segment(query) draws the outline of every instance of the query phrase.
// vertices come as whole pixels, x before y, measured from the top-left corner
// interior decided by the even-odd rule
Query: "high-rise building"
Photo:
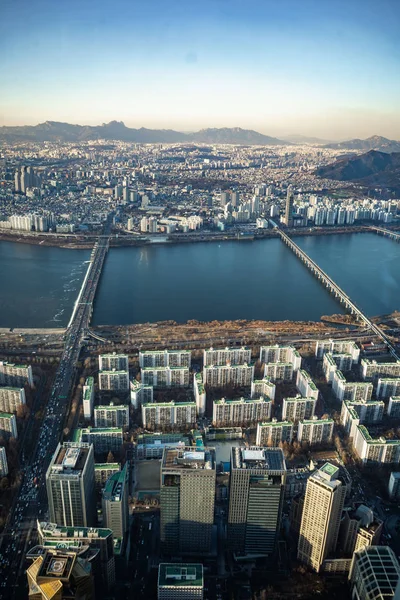
[[[120,453],[123,442],[123,431],[121,427],[101,427],[97,428],[89,426],[85,428],[79,428],[74,431],[74,441],[78,443],[83,442],[93,445],[95,455],[96,454],[104,454],[110,452]]]
[[[400,577],[400,567],[395,554],[392,549],[387,546],[371,546],[363,548],[359,551],[354,553],[350,569],[349,578],[351,585],[351,596],[353,600],[388,600],[391,598],[397,599],[396,587],[398,588]]]
[[[135,380],[130,381],[130,398],[132,406],[137,409],[143,404],[153,402],[153,395],[154,393],[153,386],[145,385],[142,383]]]
[[[344,501],[346,493],[346,488],[338,478],[339,468],[328,462],[308,479],[303,509],[298,546],[298,559],[318,572],[329,553],[335,551],[338,536]]]
[[[8,475],[8,464],[7,460],[5,447],[0,447],[0,477],[4,477]]]
[[[0,435],[3,435],[7,437],[12,437],[16,439],[18,437],[17,426],[16,418],[14,414],[5,412],[0,412]]]
[[[206,394],[201,373],[195,373],[193,378],[193,382],[194,394],[197,410],[198,415],[202,418],[205,414],[206,408]]]
[[[333,434],[334,420],[332,419],[319,419],[316,415],[312,419],[300,421],[298,427],[297,440],[300,442],[307,442],[311,444],[315,444],[331,442]]]
[[[184,564],[162,563],[159,565],[158,578],[158,600],[202,600],[204,587],[203,565],[194,563],[192,564]]]
[[[22,387],[27,384],[31,387],[34,385],[32,369],[31,365],[21,365],[0,361],[0,385],[12,386],[15,387],[17,386]]]
[[[379,378],[377,383],[376,396],[378,398],[384,399],[389,398],[392,396],[396,397],[396,396],[400,395],[400,377],[395,378]]]
[[[213,424],[219,427],[230,426],[245,426],[256,422],[270,419],[272,410],[272,402],[270,398],[260,396],[259,398],[242,398],[231,400],[223,398],[213,402]]]
[[[263,422],[257,424],[256,442],[257,446],[277,447],[282,442],[290,443],[293,438],[293,433],[294,429],[293,422],[287,421],[282,421],[278,422],[275,418],[270,422]]]
[[[292,346],[276,345],[270,346],[260,346],[260,361],[263,363],[293,363],[293,370],[296,371],[301,367],[301,357],[298,351]]]
[[[215,448],[204,448],[200,450],[195,447],[181,449],[165,449],[161,465],[161,483],[160,498],[161,520],[161,542],[164,551],[173,555],[177,553],[188,554],[201,554],[210,553],[214,513],[216,470]]]
[[[40,187],[41,183],[41,179],[39,175],[36,174],[35,170],[31,167],[22,166],[16,170],[14,178],[15,188],[15,192],[24,193],[25,195],[27,188]]]
[[[129,391],[129,372],[124,370],[122,371],[117,371],[99,371],[99,389],[102,390],[125,391]]]
[[[112,402],[108,405],[99,405],[94,408],[94,421],[95,427],[129,427],[129,405],[116,405]]]
[[[24,388],[13,387],[9,387],[0,387],[0,411],[12,413],[13,412],[17,412],[19,406],[26,404],[26,399],[25,392]]]
[[[204,366],[203,371],[203,380],[204,384],[213,387],[222,387],[230,383],[234,386],[240,387],[245,386],[250,386],[254,377],[254,364],[249,364],[245,363],[243,364],[235,365],[235,364]]]
[[[246,364],[251,362],[251,349],[244,346],[240,348],[232,348],[228,347],[216,349],[212,347],[203,351],[203,360],[204,366],[225,365],[228,363],[238,365]]]
[[[253,398],[263,396],[265,396],[274,400],[275,398],[276,387],[269,377],[265,377],[260,380],[253,380],[251,384],[251,397]]]
[[[95,486],[96,490],[100,492],[104,487],[109,478],[113,475],[121,470],[120,464],[116,462],[112,463],[94,463],[95,481]]]
[[[153,430],[157,428],[161,429],[167,427],[176,426],[187,427],[196,425],[197,413],[196,404],[193,402],[179,402],[171,401],[169,402],[142,404],[141,408],[142,416],[142,422],[144,428]]]
[[[311,419],[314,415],[316,403],[317,402],[315,398],[304,398],[301,396],[294,397],[283,398],[282,417],[283,420],[297,421],[307,419]]]
[[[103,491],[102,500],[102,504],[103,520],[105,527],[109,528],[113,533],[114,538],[124,538],[129,528],[129,512],[128,497],[129,493],[128,484],[128,469],[127,471],[128,462],[121,471],[113,474],[108,480]]]
[[[86,443],[65,442],[63,445],[59,444],[50,462],[46,475],[46,484],[49,509],[50,521],[65,526],[81,526],[86,527],[94,524],[95,516],[94,485],[94,459],[93,446]]]
[[[274,552],[280,528],[285,487],[286,475],[286,466],[282,450],[278,448],[264,448],[258,447],[243,448],[231,447],[231,467],[229,499],[228,532],[229,548],[237,553],[270,555]]]
[[[83,401],[84,419],[91,419],[93,414],[94,394],[94,377],[87,377],[85,384],[82,389],[83,395]]]
[[[301,369],[297,371],[296,385],[298,390],[303,397],[310,397],[314,398],[318,401],[318,396],[319,394],[318,389],[307,371]]]
[[[142,384],[161,388],[164,387],[189,387],[189,367],[142,367],[141,372]]]
[[[99,371],[129,371],[129,360],[127,355],[123,354],[118,354],[114,352],[114,353],[99,355]]]
[[[293,364],[291,363],[273,362],[275,363],[266,363],[264,367],[264,378],[270,378],[275,381],[290,382],[293,378]]]
[[[139,364],[141,368],[146,367],[191,367],[191,351],[187,350],[162,350],[158,351],[139,351]]]
[[[285,223],[287,227],[293,227],[293,214],[294,198],[293,189],[291,185],[289,185],[287,189],[287,194],[285,208],[284,223]]]
[[[392,378],[400,377],[400,359],[395,362],[383,363],[363,358],[361,361],[361,375],[364,380],[370,380],[386,376]]]

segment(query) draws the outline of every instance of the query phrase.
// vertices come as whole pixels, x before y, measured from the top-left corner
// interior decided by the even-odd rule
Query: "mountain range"
[[[261,134],[255,131],[238,128],[210,128],[191,133],[184,133],[172,130],[156,130],[143,128],[137,129],[126,127],[123,122],[114,121],[97,126],[91,126],[73,125],[66,123],[50,121],[34,126],[6,126],[0,127],[0,141],[12,143],[29,141],[36,142],[50,141],[73,142],[96,140],[100,139],[141,143],[192,143],[254,145],[288,145],[289,142]]]
[[[370,150],[369,152],[359,155],[341,158],[334,163],[317,169],[316,174],[321,177],[341,181],[356,181],[369,186],[382,186],[400,190],[400,152],[390,153],[381,152],[381,151]]]
[[[376,150],[389,153],[396,152],[400,152],[400,141],[391,140],[381,136],[374,135],[364,140],[360,139],[354,139],[342,142],[332,143],[327,144],[323,147],[332,149],[359,150],[366,152],[370,150]]]

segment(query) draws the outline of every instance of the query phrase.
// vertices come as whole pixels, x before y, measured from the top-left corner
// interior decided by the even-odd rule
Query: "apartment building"
[[[205,385],[212,387],[222,387],[228,384],[231,384],[237,387],[250,386],[254,378],[254,365],[252,364],[242,363],[244,364],[235,364],[204,366],[203,371],[203,381]]]
[[[363,380],[370,380],[386,376],[392,378],[396,378],[400,377],[400,361],[390,362],[385,363],[367,359],[363,358],[361,361],[361,372]]]
[[[5,447],[1,446],[3,447],[0,447],[0,477],[5,477],[7,476],[9,471],[8,468],[8,464],[7,460]]]
[[[212,348],[203,350],[203,363],[205,367],[217,365],[225,365],[229,363],[233,365],[242,365],[251,363],[251,349],[246,347],[237,348],[231,347],[232,348],[227,347],[222,349],[216,349]]]
[[[129,375],[128,371],[101,371],[99,374],[99,390],[110,390],[120,392],[129,391]]]
[[[288,421],[277,421],[275,418],[270,422],[257,423],[256,444],[258,446],[278,447],[280,442],[285,442],[290,443],[293,439],[293,432],[294,430],[293,423]]]
[[[116,405],[112,402],[108,405],[99,405],[94,408],[94,423],[96,428],[121,427],[129,427],[129,405]]]
[[[297,440],[300,442],[307,442],[311,444],[326,443],[331,443],[333,435],[334,419],[320,419],[314,416],[312,419],[299,422],[298,427]]]
[[[118,427],[100,428],[88,427],[84,428],[76,429],[74,433],[74,441],[79,442],[85,442],[89,444],[93,444],[95,454],[102,454],[107,453],[110,451],[114,453],[120,453],[123,441],[123,433],[122,428]]]
[[[392,396],[396,397],[396,396],[400,395],[400,377],[398,378],[379,378],[377,385],[376,394],[377,398],[385,399]]]
[[[317,399],[313,398],[304,398],[298,394],[298,396],[285,398],[283,399],[282,416],[283,420],[293,421],[293,422],[306,419],[310,419],[314,416]]]
[[[360,349],[354,341],[342,340],[331,340],[320,340],[316,342],[315,356],[319,359],[323,359],[324,354],[328,353],[335,354],[350,354],[352,357],[353,364],[357,364],[359,361],[360,353]]]
[[[392,439],[387,439],[383,437],[377,438],[372,438],[367,428],[363,425],[359,425],[356,430],[356,433],[353,440],[353,446],[359,457],[363,463],[392,464],[396,464],[400,462],[400,440]]]
[[[191,351],[187,350],[161,350],[159,351],[147,351],[139,352],[139,364],[141,368],[150,367],[185,367],[190,368],[191,364]]]
[[[174,400],[169,402],[145,404],[142,405],[142,419],[143,427],[147,429],[152,429],[177,426],[187,427],[196,425],[197,415],[197,408],[195,402],[184,402],[176,403]]]
[[[391,396],[389,400],[387,411],[388,416],[392,418],[399,418],[400,416],[400,396]]]
[[[257,398],[243,398],[232,400],[223,398],[213,402],[213,424],[219,427],[230,426],[246,426],[256,422],[270,419],[272,411],[272,403],[271,399],[264,397]]]
[[[264,367],[264,378],[270,378],[275,381],[288,382],[292,381],[294,372],[292,363],[266,363]]]
[[[253,380],[251,384],[251,397],[253,398],[263,396],[270,398],[273,401],[275,398],[276,387],[269,377],[265,377],[260,380]]]
[[[366,382],[348,382],[340,370],[336,370],[334,374],[332,382],[332,389],[337,399],[342,402],[345,400],[352,402],[368,402],[372,399],[373,385],[374,384]]]
[[[24,385],[28,385],[32,388],[34,384],[32,368],[31,365],[23,365],[11,363],[4,361],[0,361],[0,385],[15,387],[24,387]]]
[[[88,420],[92,418],[93,414],[93,409],[95,393],[94,386],[94,378],[88,376],[82,389],[83,398],[83,402],[84,418]]]
[[[142,404],[149,403],[153,402],[153,392],[154,394],[153,386],[146,385],[136,380],[132,380],[134,381],[130,381],[130,397],[131,405],[137,410]]]
[[[310,375],[304,370],[300,369],[297,373],[296,381],[296,385],[299,392],[303,397],[309,397],[318,400],[319,393],[317,388]]]
[[[301,368],[301,357],[298,351],[292,346],[286,346],[275,345],[271,346],[260,346],[260,362],[265,363],[291,363],[293,366],[293,372],[294,372]]]
[[[0,412],[0,435],[7,437],[12,437],[16,439],[18,438],[17,425],[16,418],[13,413],[4,412]]]
[[[193,379],[193,388],[194,394],[197,410],[198,415],[202,418],[205,414],[206,410],[206,393],[201,373],[195,373]]]
[[[11,387],[8,386],[4,387],[0,387],[0,411],[11,413],[17,412],[19,406],[26,404],[26,399],[25,392],[24,388],[18,387]]]
[[[118,354],[114,352],[112,353],[99,355],[99,371],[129,371],[129,359],[127,355],[123,354]]]
[[[156,388],[175,387],[189,387],[189,367],[143,367],[141,373],[142,383],[146,386],[152,386]]]

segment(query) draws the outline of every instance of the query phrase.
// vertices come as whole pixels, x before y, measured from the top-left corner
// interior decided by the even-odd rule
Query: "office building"
[[[257,446],[277,447],[282,442],[290,443],[293,438],[293,423],[288,421],[278,421],[273,418],[271,422],[263,422],[257,424],[256,443]]]
[[[358,425],[353,440],[353,446],[358,456],[363,463],[392,464],[396,464],[400,462],[400,440],[394,439],[387,439],[383,437],[373,438],[370,434],[367,428],[363,425]]]
[[[99,371],[99,390],[110,390],[119,392],[128,391],[129,389],[129,371]]]
[[[393,362],[385,363],[367,359],[363,358],[361,361],[361,372],[363,380],[369,380],[376,379],[380,377],[383,378],[386,376],[390,378],[396,378],[400,377],[400,360]]]
[[[96,428],[101,427],[129,427],[129,405],[116,405],[112,402],[108,405],[99,405],[94,408],[94,423]]]
[[[206,410],[206,394],[201,373],[195,373],[193,379],[193,388],[196,405],[197,409],[197,413],[200,417],[204,417]]]
[[[129,507],[128,502],[129,492],[127,462],[123,469],[119,472],[112,475],[108,480],[103,490],[102,501],[103,525],[112,531],[114,538],[118,538],[123,539],[127,534],[129,526]]]
[[[391,472],[389,480],[388,488],[388,492],[389,496],[392,501],[398,501],[400,498],[400,472]]]
[[[346,493],[346,488],[338,478],[339,468],[327,463],[315,473],[308,478],[302,516],[298,546],[298,559],[313,569],[318,572],[327,556],[335,550],[337,542],[344,501]]]
[[[99,355],[99,371],[129,371],[129,360],[127,355],[123,354],[119,354],[115,353],[103,354]]]
[[[372,399],[373,385],[374,384],[365,382],[348,382],[340,370],[336,370],[333,374],[332,383],[332,390],[338,400],[342,402],[346,400],[350,402],[368,402]]]
[[[4,387],[0,387],[0,411],[11,413],[14,413],[18,411],[18,407],[26,404],[26,399],[25,392],[24,388],[9,387],[8,386]]]
[[[236,387],[250,386],[254,377],[254,365],[245,363],[237,365],[235,364],[220,365],[204,366],[203,371],[203,381],[205,385],[212,387],[222,387],[228,384],[231,384]]]
[[[130,397],[131,403],[134,409],[138,409],[141,405],[145,403],[149,403],[153,402],[153,387],[144,384],[135,380],[130,382]]]
[[[75,526],[71,527],[65,527],[54,523],[37,522],[38,541],[45,549],[59,546],[66,550],[76,551],[78,553],[82,552],[87,547],[97,552],[98,550],[99,570],[99,579],[105,590],[112,591],[116,578],[113,536],[113,532],[109,529],[104,528],[84,527]]]
[[[248,448],[231,447],[231,467],[229,497],[228,530],[228,539],[229,549],[238,554],[270,555],[274,552],[280,529],[286,478],[286,466],[282,450],[277,448],[268,449],[257,446]]]
[[[50,521],[67,527],[81,526],[86,527],[94,524],[95,516],[94,487],[94,463],[93,446],[85,443],[66,443],[59,444],[50,462],[46,475],[46,484]]]
[[[211,448],[198,449],[193,447],[182,449],[165,449],[161,465],[161,482],[160,499],[161,521],[160,528],[162,548],[164,552],[174,555],[178,553],[187,554],[204,554],[210,552],[214,514],[216,471],[215,449]]]
[[[192,427],[196,424],[197,418],[197,408],[195,402],[179,402],[172,401],[168,402],[143,404],[141,409],[142,413],[142,422],[144,428],[152,430],[158,428],[162,429],[170,426]]]
[[[9,470],[8,469],[8,464],[7,460],[5,447],[0,447],[0,477],[4,477],[8,475]]]
[[[158,600],[202,600],[204,587],[203,565],[194,563],[190,564],[175,563],[160,563],[158,573]]]
[[[16,418],[14,414],[5,412],[0,412],[0,436],[4,436],[8,438],[12,437],[17,439],[18,435]]]
[[[387,411],[388,416],[392,418],[399,418],[400,416],[400,396],[391,396],[389,400]]]
[[[313,398],[304,398],[299,395],[298,396],[285,398],[283,400],[282,415],[282,419],[295,422],[301,420],[310,419],[314,416],[317,399]]]
[[[260,362],[265,363],[292,363],[294,372],[301,368],[301,357],[298,351],[292,346],[286,346],[275,345],[271,346],[260,346]]]
[[[296,386],[300,394],[304,397],[309,397],[318,400],[318,395],[319,393],[317,388],[307,371],[301,369],[297,371]]]
[[[139,351],[139,364],[141,368],[148,367],[186,367],[190,368],[191,364],[191,351],[187,350],[163,350],[159,351]]]
[[[257,398],[242,398],[231,400],[223,398],[213,402],[213,424],[218,427],[231,426],[247,426],[256,422],[270,419],[272,411],[272,403],[271,399],[264,397]]]
[[[377,383],[376,396],[378,398],[384,399],[388,398],[392,396],[396,396],[400,395],[400,377],[396,378],[379,378]]]
[[[93,445],[95,455],[96,454],[104,454],[110,452],[119,454],[123,443],[123,431],[121,427],[95,428],[90,426],[85,428],[79,428],[74,431],[74,442],[82,442]]]
[[[51,549],[46,549],[43,555],[37,557],[26,571],[29,589],[29,598],[36,600],[50,600],[77,599],[94,600],[94,583],[92,573],[91,561],[78,555],[77,552],[61,549],[53,548]]]
[[[173,387],[189,387],[189,367],[143,367],[141,370],[141,379],[143,384],[147,386],[152,386],[156,388]]]
[[[288,382],[292,381],[293,377],[293,363],[266,363],[264,367],[264,377],[270,378],[275,381]]]
[[[388,600],[395,597],[396,590],[400,577],[400,568],[396,557],[392,549],[387,546],[371,546],[363,548],[359,551],[354,553],[350,569],[349,578],[351,586],[351,596],[352,600]]]
[[[236,348],[231,348],[227,347],[222,349],[217,349],[211,348],[203,351],[203,362],[204,366],[224,365],[228,364],[237,365],[243,365],[251,362],[251,349],[246,347]]]
[[[0,385],[15,387],[23,387],[26,385],[33,387],[34,383],[33,378],[33,374],[31,365],[21,365],[10,363],[4,361],[0,361]]]
[[[119,463],[95,463],[94,465],[95,483],[95,487],[97,491],[101,491],[110,477],[121,470]]]
[[[329,340],[321,340],[316,342],[316,346],[315,355],[317,359],[322,359],[325,353],[338,354],[349,354],[352,356],[353,364],[357,364],[359,361],[360,353],[360,349],[354,341],[342,340],[335,340],[331,339]]]
[[[92,418],[93,414],[93,409],[95,392],[94,387],[94,378],[88,376],[82,389],[83,397],[83,404],[84,418],[88,420]]]
[[[152,434],[142,434],[138,436],[136,448],[136,457],[138,460],[153,459],[161,459],[165,448],[178,449],[182,449],[186,446],[190,446],[191,445],[188,437],[179,433],[156,433]]]
[[[257,398],[263,396],[267,397],[274,401],[275,397],[276,385],[267,377],[262,378],[264,379],[258,380],[253,380],[251,384],[251,398]]]
[[[307,442],[311,444],[328,443],[332,441],[334,423],[333,419],[320,419],[315,416],[312,419],[299,422],[298,427],[297,440],[300,442]]]

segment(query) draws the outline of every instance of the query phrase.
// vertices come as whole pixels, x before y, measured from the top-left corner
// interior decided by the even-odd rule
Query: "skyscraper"
[[[286,477],[286,466],[282,450],[277,448],[264,448],[260,447],[240,448],[232,447],[231,452],[231,475],[229,499],[228,532],[229,549],[239,553],[270,555],[274,551],[280,527]]]
[[[338,536],[345,495],[346,488],[338,478],[339,468],[329,463],[325,463],[318,471],[309,478],[307,484],[298,545],[298,559],[318,572],[323,562],[330,552],[335,550]]]
[[[165,448],[161,465],[161,488],[160,492],[161,526],[161,542],[165,552],[173,554],[179,553],[188,554],[208,553],[211,549],[211,537],[214,520],[214,510],[216,471],[215,451],[212,447],[199,450],[195,447],[175,449]]]
[[[50,521],[65,526],[82,526],[86,527],[94,524],[95,514],[94,487],[94,458],[93,445],[85,443],[71,443],[59,444],[52,458],[46,474],[46,484],[48,499]]]
[[[111,476],[106,483],[103,493],[102,504],[104,526],[112,530],[115,538],[123,538],[128,529],[129,521],[128,492],[127,469],[128,462],[121,471],[116,473]]]
[[[201,600],[203,596],[204,583],[203,568],[203,564],[182,564],[162,563],[159,565],[158,578],[158,600],[176,600],[180,599],[185,600]]]
[[[291,185],[289,185],[287,191],[287,193],[285,209],[284,221],[287,227],[293,227],[293,209],[294,199],[293,190]]]

